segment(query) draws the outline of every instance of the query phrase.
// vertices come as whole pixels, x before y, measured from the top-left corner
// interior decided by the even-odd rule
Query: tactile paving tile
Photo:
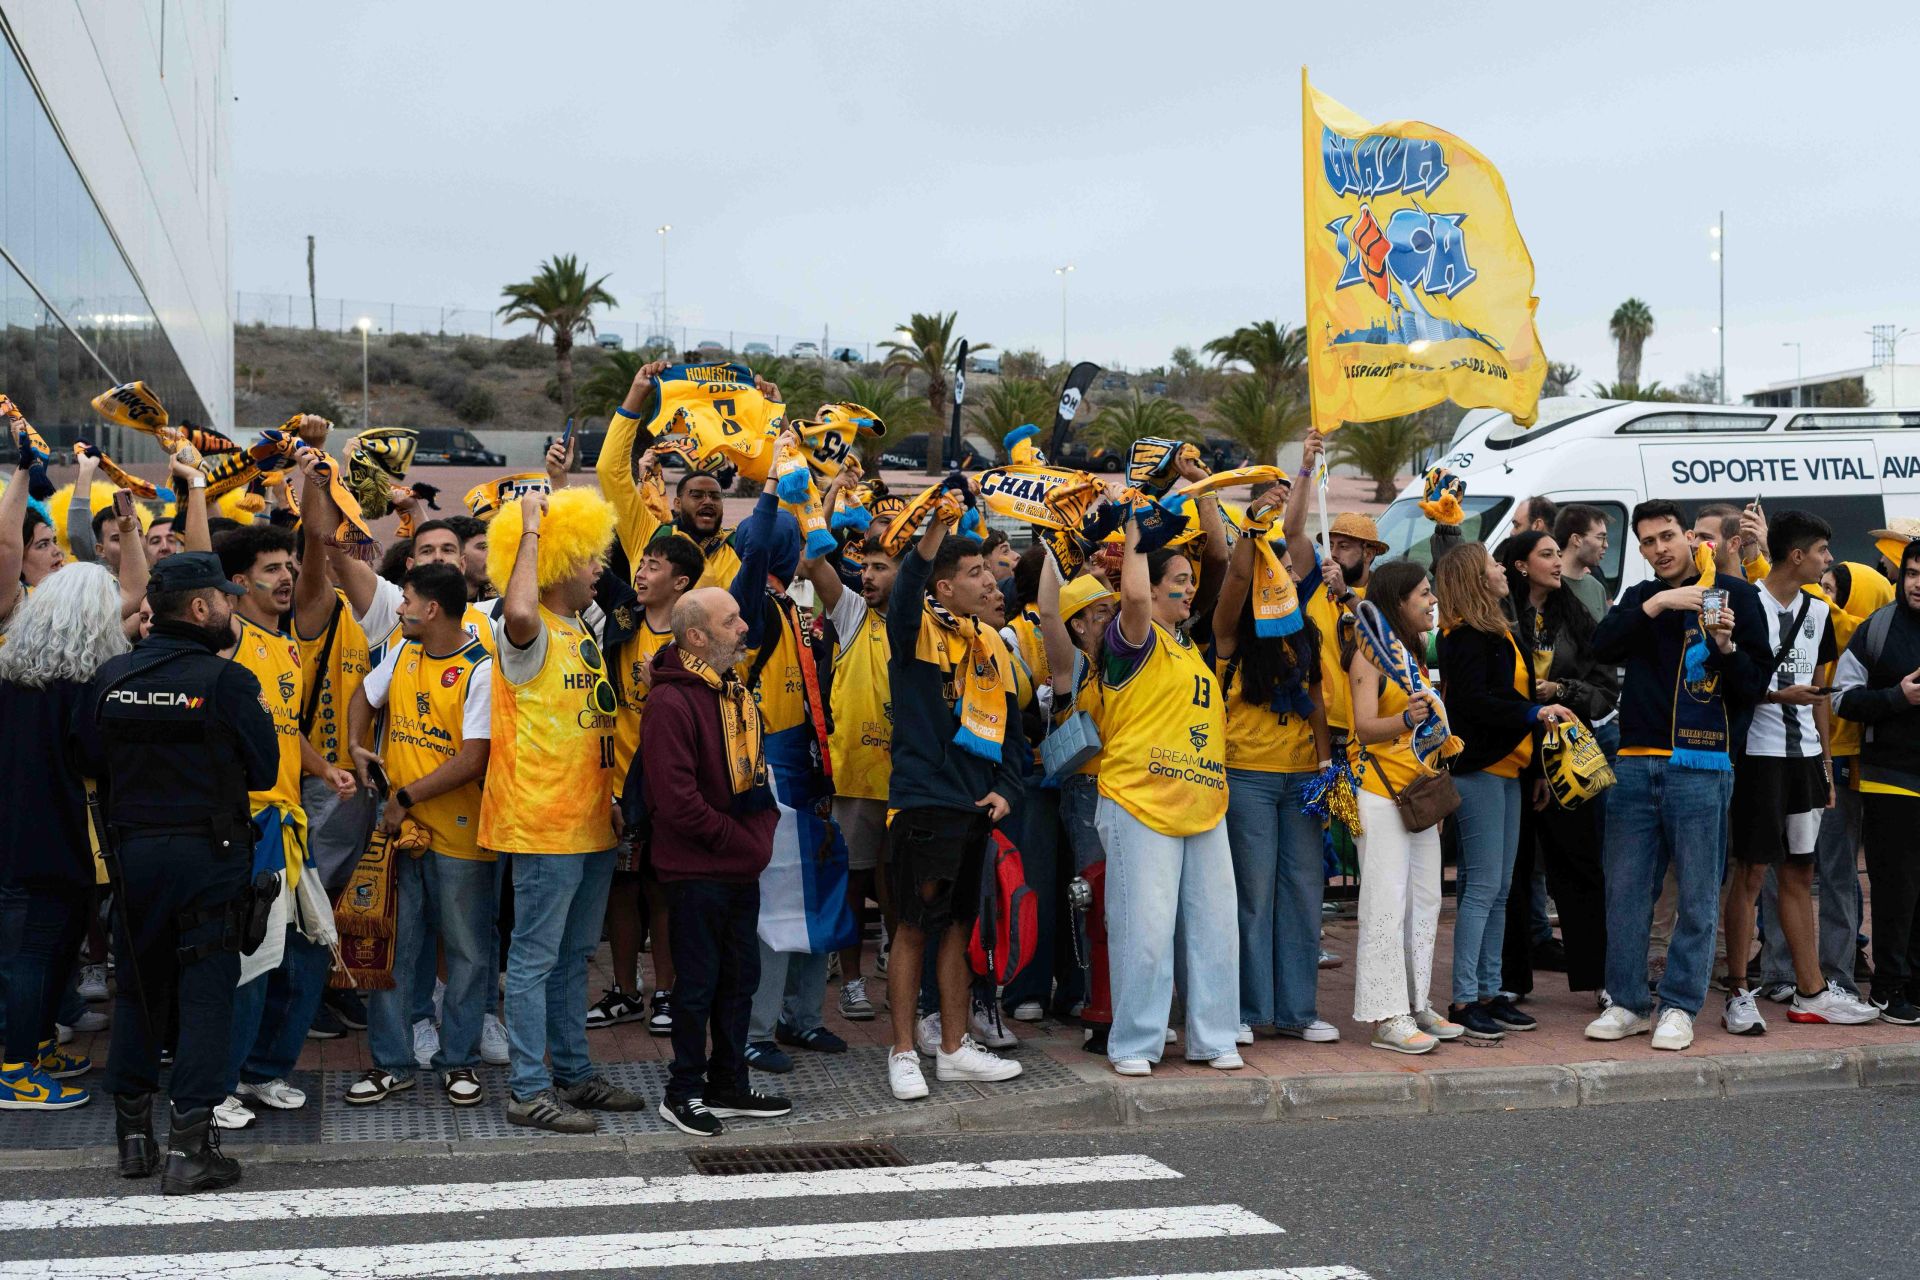
[[[328,1093],[322,1119],[322,1141],[330,1142],[430,1140],[451,1142],[459,1137],[454,1107],[447,1103],[435,1072],[416,1072],[414,1088],[372,1105],[349,1105],[343,1100],[346,1087],[359,1077],[343,1072],[329,1072]]]
[[[250,1097],[241,1099],[257,1116],[255,1123],[243,1130],[222,1130],[220,1140],[226,1145],[248,1145],[258,1143],[285,1144],[314,1144],[323,1141],[324,1116],[328,1106],[327,1089],[345,1087],[328,1078],[348,1074],[357,1079],[359,1073],[325,1073],[317,1071],[296,1071],[288,1081],[307,1095],[307,1104],[296,1110],[275,1110]]]
[[[99,1146],[112,1148],[115,1144],[114,1109],[111,1096],[104,1092],[102,1074],[96,1071],[62,1083],[88,1089],[92,1095],[90,1102],[79,1107],[57,1112],[18,1110],[0,1111],[0,1150],[75,1148]],[[163,1094],[155,1094],[155,1135],[164,1136],[167,1121]]]

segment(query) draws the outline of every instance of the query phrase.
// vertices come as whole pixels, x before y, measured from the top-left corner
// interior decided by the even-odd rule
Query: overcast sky
[[[1870,324],[1920,328],[1913,81],[1920,8],[1909,4],[1616,5],[1068,3],[980,0],[967,4],[360,3],[234,6],[236,289],[305,293],[305,235],[318,236],[321,296],[483,308],[550,253],[579,253],[622,303],[615,318],[651,330],[661,284],[659,223],[669,223],[668,304],[675,325],[781,339],[878,340],[914,310],[955,309],[972,340],[1061,351],[1059,265],[1071,262],[1067,347],[1072,356],[1141,367],[1256,318],[1301,319],[1299,66],[1307,64],[1317,86],[1371,121],[1419,117],[1473,142],[1501,168],[1537,265],[1540,331],[1547,354],[1611,381],[1610,313],[1629,294],[1645,298],[1657,320],[1642,377],[1671,383],[1716,363],[1716,270],[1706,229],[1727,210],[1728,383],[1736,393],[1794,374],[1798,340],[1808,374],[1868,364]],[[1902,355],[1920,362],[1920,333]]]

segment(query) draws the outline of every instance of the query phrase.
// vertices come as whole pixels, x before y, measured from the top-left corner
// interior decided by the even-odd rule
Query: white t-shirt
[[[1814,683],[1817,668],[1836,659],[1836,649],[1829,608],[1825,601],[1800,593],[1783,606],[1762,583],[1756,593],[1767,624],[1769,652],[1759,659],[1764,662],[1782,649],[1782,631],[1801,616],[1800,625],[1767,684],[1772,691]],[[1821,745],[1813,707],[1763,702],[1754,708],[1746,748],[1749,755],[1776,758],[1812,758],[1821,755]]]
[[[478,739],[491,740],[491,657],[483,657],[475,665],[469,678],[462,716],[462,740]],[[377,709],[385,706],[402,645],[396,643],[363,682],[362,689],[370,705]]]

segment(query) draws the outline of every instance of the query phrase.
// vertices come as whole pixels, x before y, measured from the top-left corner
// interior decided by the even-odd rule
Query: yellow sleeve
[[[1763,552],[1756,552],[1752,558],[1743,561],[1743,569],[1749,582],[1756,582],[1770,574],[1770,563]]]
[[[633,464],[640,431],[640,420],[617,410],[609,420],[607,432],[596,466],[596,474],[603,494],[615,510],[617,536],[630,563],[636,563],[641,551],[653,537],[660,523],[650,509],[633,477]]]

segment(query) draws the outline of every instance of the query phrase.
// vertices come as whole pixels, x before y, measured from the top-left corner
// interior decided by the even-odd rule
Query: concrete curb
[[[957,1103],[942,1103],[874,1116],[756,1128],[718,1139],[718,1146],[994,1133],[1049,1133],[1159,1128],[1186,1125],[1511,1111],[1920,1085],[1920,1042],[1822,1050],[1797,1050],[1701,1057],[1678,1055],[1557,1065],[1175,1080],[1088,1079],[1060,1088]],[[501,1140],[363,1142],[252,1146],[234,1151],[247,1163],[368,1161],[403,1158],[599,1152],[641,1154],[688,1149],[691,1141],[677,1132],[626,1136],[518,1136]],[[56,1170],[113,1167],[114,1151],[103,1147],[0,1152],[0,1170]]]

